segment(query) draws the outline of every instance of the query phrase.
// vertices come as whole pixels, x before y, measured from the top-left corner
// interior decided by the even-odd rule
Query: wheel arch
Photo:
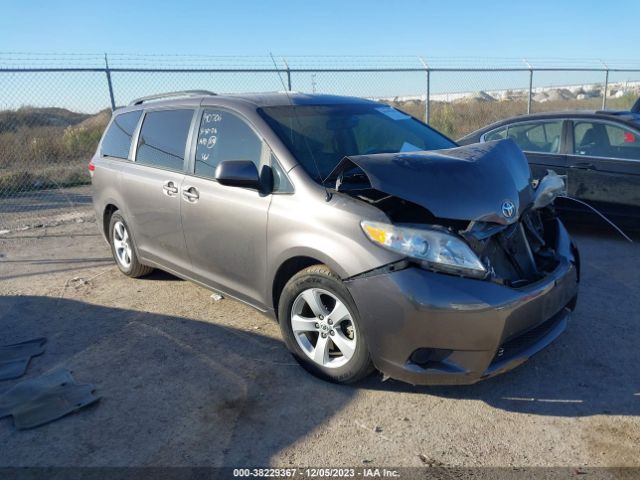
[[[113,203],[108,203],[103,210],[102,221],[102,226],[103,234],[108,242],[110,242],[109,227],[112,215],[120,209]]]
[[[281,263],[273,277],[270,300],[271,298],[275,318],[279,321],[278,316],[278,307],[281,293],[285,285],[294,275],[308,267],[319,264],[326,265],[330,268],[332,268],[323,261],[310,255],[297,255],[287,259]]]

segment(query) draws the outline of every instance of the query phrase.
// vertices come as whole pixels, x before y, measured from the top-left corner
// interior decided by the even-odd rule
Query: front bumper
[[[521,288],[509,288],[492,282],[446,275],[412,267],[390,273],[353,278],[346,283],[359,309],[363,331],[375,366],[386,375],[413,384],[470,384],[514,368],[551,343],[565,328],[577,295],[579,265],[568,235],[563,225],[558,220],[558,233],[556,249],[560,262],[557,268],[542,280]]]

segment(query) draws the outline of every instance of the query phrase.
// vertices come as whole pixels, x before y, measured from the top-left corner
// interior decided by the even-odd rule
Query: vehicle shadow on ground
[[[67,299],[35,296],[0,296],[0,343],[6,344],[41,336],[49,338],[45,353],[33,359],[26,375],[18,380],[0,382],[0,394],[19,381],[59,368],[69,368],[78,381],[95,384],[97,394],[102,397],[98,404],[52,423],[32,430],[16,432],[9,418],[0,419],[0,466],[108,465],[244,465],[268,465],[274,455],[325,423],[355,395],[357,388],[333,385],[314,378],[297,365],[280,340],[255,333],[194,320],[131,310],[105,307]]]
[[[571,232],[581,251],[582,267],[578,305],[565,332],[547,348],[513,371],[471,386],[414,387],[393,381],[379,383],[378,379],[370,379],[363,385],[368,388],[416,392],[456,399],[481,400],[494,407],[515,412],[543,415],[562,416],[617,415],[640,415],[640,354],[638,348],[640,333],[640,274],[640,244],[626,242],[609,231],[587,227],[571,227]]]

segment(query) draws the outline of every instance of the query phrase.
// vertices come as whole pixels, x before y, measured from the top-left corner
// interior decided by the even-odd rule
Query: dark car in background
[[[567,175],[568,191],[569,196],[587,202],[621,225],[638,228],[640,224],[640,112],[630,111],[570,111],[525,115],[504,120],[478,130],[458,140],[461,145],[510,138],[525,152],[535,180],[542,178],[549,168],[559,174]],[[556,203],[563,211],[565,219],[584,220],[586,209],[577,203],[561,199]]]

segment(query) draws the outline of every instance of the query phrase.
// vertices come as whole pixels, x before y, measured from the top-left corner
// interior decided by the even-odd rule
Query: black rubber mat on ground
[[[24,381],[16,385],[0,396],[0,417],[12,415],[17,429],[26,429],[36,427],[51,422],[76,411],[97,401],[100,398],[93,394],[95,387],[89,384],[80,384],[76,382],[69,370],[63,369],[42,376]]]
[[[10,345],[0,346],[0,381],[18,378],[24,374],[32,357],[44,353],[44,347],[47,341],[46,338],[37,338],[32,340]]]

